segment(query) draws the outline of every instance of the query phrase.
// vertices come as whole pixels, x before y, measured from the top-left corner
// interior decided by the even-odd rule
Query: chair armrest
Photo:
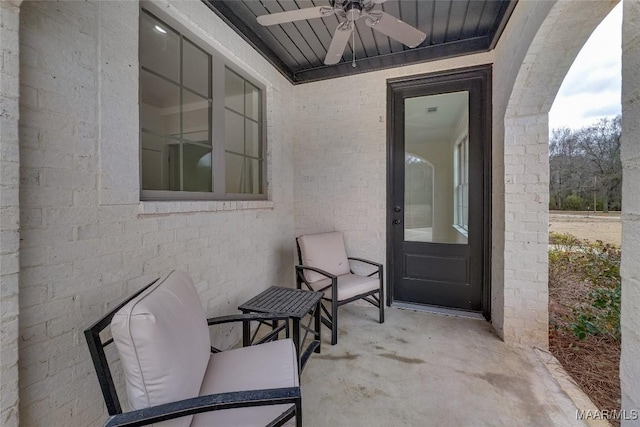
[[[287,315],[281,314],[273,314],[268,313],[264,314],[242,314],[223,316],[206,319],[209,326],[228,323],[243,321],[252,321],[275,320],[287,320],[291,318]]]
[[[351,260],[360,262],[372,265],[377,267],[380,268],[382,267],[382,264],[371,261],[366,259],[354,257],[348,257],[348,260]]]
[[[381,278],[382,276],[382,268],[383,268],[382,264],[371,261],[366,259],[354,257],[348,257],[348,261],[349,260],[360,262],[371,265],[377,268],[378,269],[369,274],[366,276],[370,277],[378,273]]]
[[[299,387],[284,388],[222,393],[202,396],[164,404],[111,416],[103,426],[108,427],[125,426],[130,427],[143,426],[163,421],[210,411],[245,407],[284,404],[297,404],[301,398],[301,392]]]
[[[318,273],[327,277],[328,278],[333,279],[337,279],[337,276],[330,273],[324,270],[314,267],[303,265],[296,265],[295,268],[297,272],[301,273],[305,270],[310,270]]]
[[[331,284],[324,287],[320,289],[314,289],[315,291],[322,292],[329,288],[332,288],[332,297],[335,299],[337,296],[337,288],[332,285],[337,284],[337,276],[330,273],[324,270],[314,267],[303,265],[296,265],[295,267],[297,274],[303,281],[309,285],[309,283],[304,275],[304,270],[310,270],[318,273],[330,279],[331,279]]]
[[[258,342],[256,344],[262,343],[277,337],[279,332],[284,329],[287,337],[289,336],[289,323],[288,321],[291,317],[285,314],[269,313],[249,313],[245,314],[241,314],[215,317],[207,319],[208,326],[212,326],[217,325],[236,322],[242,322],[259,321],[257,322],[285,320],[282,326],[276,329]],[[211,353],[218,353],[223,351],[213,346],[211,348]]]

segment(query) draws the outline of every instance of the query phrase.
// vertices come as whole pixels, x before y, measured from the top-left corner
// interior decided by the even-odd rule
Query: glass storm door
[[[390,134],[390,189],[388,209],[391,293],[391,302],[426,305],[488,313],[484,283],[487,239],[486,202],[489,186],[489,172],[485,170],[486,141],[487,113],[483,108],[484,95],[482,81],[470,80],[434,81],[425,78],[421,84],[396,87],[391,83],[392,130]]]

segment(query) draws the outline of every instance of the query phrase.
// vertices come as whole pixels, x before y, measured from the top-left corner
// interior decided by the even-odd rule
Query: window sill
[[[273,209],[274,205],[273,201],[265,200],[257,200],[253,201],[140,201],[140,207],[139,216],[147,216],[177,214],[181,213],[216,212],[245,210],[262,209]]]
[[[453,224],[453,227],[461,234],[468,238],[468,230],[467,230],[460,226],[455,224]]]

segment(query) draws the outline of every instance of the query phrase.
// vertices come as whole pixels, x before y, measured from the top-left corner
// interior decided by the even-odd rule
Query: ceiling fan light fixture
[[[361,16],[361,11],[357,9],[350,9],[346,14],[347,19],[350,21],[354,21],[358,20]]]
[[[414,27],[381,10],[375,10],[374,6],[387,0],[330,0],[331,7],[323,6],[293,10],[258,16],[257,20],[260,25],[267,26],[318,18],[323,18],[333,15],[346,20],[338,19],[339,23],[334,33],[324,61],[324,65],[333,65],[339,62],[349,41],[350,36],[354,36],[355,22],[360,19],[365,18],[365,24],[383,34],[411,48],[417,47],[425,40],[426,34]],[[354,51],[352,59],[352,66],[356,67],[355,60],[355,40],[353,40]]]
[[[344,12],[348,21],[355,21],[359,19],[362,15],[362,11],[363,7],[359,1],[350,1],[344,5]]]

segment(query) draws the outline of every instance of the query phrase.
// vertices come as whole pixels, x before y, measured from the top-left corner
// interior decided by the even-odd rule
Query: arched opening
[[[562,82],[580,50],[594,30],[615,6],[616,2],[593,2],[588,9],[578,2],[557,2],[551,5],[537,4],[522,4],[529,9],[525,15],[533,21],[540,20],[539,28],[523,19],[523,37],[527,36],[526,24],[531,24],[531,43],[522,57],[522,64],[517,71],[511,70],[515,75],[512,91],[507,95],[508,99],[504,113],[504,128],[498,130],[498,137],[504,137],[503,153],[493,153],[503,156],[505,173],[499,175],[505,180],[496,184],[504,187],[504,200],[498,200],[498,220],[503,222],[505,232],[503,239],[504,259],[498,261],[504,282],[503,294],[495,295],[504,300],[502,332],[506,340],[548,348],[549,309],[548,262],[547,258],[549,222],[549,112]],[[510,253],[519,253],[519,259],[510,258]],[[523,249],[531,255],[523,259]]]
[[[494,256],[492,262],[493,324],[506,341],[548,348],[548,264],[547,260],[548,238],[549,165],[548,160],[548,113],[564,78],[578,53],[593,31],[616,4],[608,2],[595,2],[587,9],[579,2],[522,2],[514,13],[501,39],[504,43],[496,48],[494,79],[493,156],[493,234]]]
[[[549,324],[549,350],[601,410],[620,410],[620,314],[621,292],[620,268],[621,252],[621,195],[622,171],[620,159],[621,127],[621,38],[622,4],[618,4],[599,25],[580,52],[564,80],[549,114],[550,130],[549,158],[550,170]]]

